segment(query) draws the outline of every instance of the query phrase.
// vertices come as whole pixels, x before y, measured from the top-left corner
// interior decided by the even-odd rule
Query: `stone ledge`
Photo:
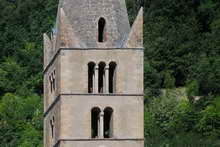
[[[144,96],[144,94],[130,94],[116,93],[84,93],[86,94],[80,93],[64,93],[59,95],[72,95],[87,96]]]
[[[98,139],[94,139],[90,138],[92,139],[59,139],[54,146],[54,147],[58,147],[61,142],[65,141],[69,142],[67,141],[72,142],[85,141],[89,142],[94,141],[143,141],[146,139],[142,138],[120,138],[122,139],[118,138],[108,138]]]
[[[59,141],[142,141],[145,139],[143,138],[104,138],[102,139],[98,138],[96,139],[93,138],[89,139],[59,139]]]
[[[44,69],[43,74],[45,74],[54,61],[58,55],[59,55],[61,50],[69,50],[67,51],[72,50],[104,50],[102,51],[107,50],[135,50],[144,51],[144,48],[61,48],[57,50],[49,62],[48,65],[46,65]]]
[[[49,112],[55,105],[60,99],[60,96],[77,96],[75,95],[82,96],[139,96],[143,97],[145,95],[143,94],[116,94],[118,93],[110,94],[100,94],[102,93],[97,94],[93,94],[87,93],[84,94],[80,93],[82,94],[72,93],[62,93],[64,94],[59,94],[48,108],[44,113],[43,117],[47,117],[46,116]]]

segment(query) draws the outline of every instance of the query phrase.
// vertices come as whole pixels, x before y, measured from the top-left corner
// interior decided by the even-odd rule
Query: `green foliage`
[[[42,92],[43,94],[42,85],[42,63],[43,59],[42,52],[43,54],[42,43],[42,33],[50,30],[54,23],[58,1],[56,0],[36,0],[32,1],[26,0],[16,0],[12,1],[0,0],[0,46],[1,50],[0,55],[0,141],[1,139],[0,146],[15,147],[17,146],[22,147],[42,147],[43,135],[42,131],[43,129],[43,121],[42,114],[43,116]]]
[[[220,56],[216,56],[214,52],[212,54],[211,50],[209,51],[210,57],[206,56],[202,56],[200,60],[193,68],[193,70],[196,72],[193,74],[193,78],[197,80],[199,84],[199,93],[205,95],[212,94],[216,95],[220,93],[220,86],[219,82],[220,74]],[[212,55],[213,54],[215,55]]]
[[[43,147],[42,133],[38,130],[36,130],[33,126],[29,125],[27,125],[26,127],[25,125],[25,129],[22,133],[21,140],[20,139],[21,145],[20,143],[19,147]]]
[[[212,104],[207,106],[205,109],[200,112],[200,119],[197,125],[197,127],[198,131],[202,133],[205,136],[210,137],[214,137],[219,136],[220,130],[220,97],[216,97],[212,103]]]
[[[199,86],[197,81],[195,80],[194,80],[188,84],[187,87],[187,92],[186,90],[188,97],[197,96],[199,95]]]
[[[219,94],[219,84],[217,84],[215,80],[220,80],[218,73],[219,66],[209,63],[208,67],[202,64],[203,57],[207,58],[205,60],[218,62],[220,46],[219,41],[220,29],[219,25],[220,11],[219,2],[212,0],[180,0],[153,0],[155,1],[147,0],[144,2],[145,10],[144,8],[145,16],[144,15],[145,23],[144,39],[145,55],[145,59],[158,74],[166,76],[164,79],[171,79],[169,75],[166,71],[173,74],[172,75],[174,79],[176,87],[187,85],[187,81],[192,81],[196,79],[200,87],[199,94]],[[127,0],[129,10],[130,18],[135,18],[137,10],[140,7],[138,2]],[[208,83],[207,87],[202,87],[207,85],[203,83],[203,80]],[[204,75],[208,75],[207,79],[203,79]],[[166,85],[161,84],[161,87],[167,87]],[[214,69],[214,73],[210,72]],[[203,76],[195,76],[201,74]],[[168,87],[173,86],[168,84]]]
[[[27,143],[28,139],[30,141],[28,142],[35,144],[39,144],[42,140],[42,120],[43,122],[42,115],[42,104],[41,97],[40,97],[35,94],[29,94],[25,96],[18,96],[14,94],[10,93],[6,93],[2,98],[1,102],[0,103],[0,119],[1,117],[0,124],[0,139],[1,141],[0,146],[19,146],[20,144]]]
[[[13,92],[18,88],[18,86],[22,85],[23,81],[25,81],[25,79],[27,71],[25,67],[23,67],[16,62],[13,58],[6,58],[5,61],[0,64],[0,88],[2,91]]]
[[[170,88],[174,88],[175,86],[175,79],[174,79],[169,71],[166,71],[164,75],[164,87],[170,89]]]
[[[204,110],[199,111],[187,100],[182,100],[178,101],[177,98],[168,96],[170,97],[160,97],[149,100],[145,108],[145,130],[146,146],[149,147],[166,147],[166,146],[170,147],[174,147],[178,146],[179,147],[192,146],[217,147],[220,143],[218,139],[219,135],[219,122],[220,124],[219,115],[219,110],[217,113],[216,109],[211,108],[210,109],[208,105]],[[219,106],[219,100],[217,103]]]
[[[150,97],[158,96],[160,93],[160,87],[162,80],[160,75],[155,69],[151,67],[149,63],[145,62],[144,67],[144,82],[145,94]]]

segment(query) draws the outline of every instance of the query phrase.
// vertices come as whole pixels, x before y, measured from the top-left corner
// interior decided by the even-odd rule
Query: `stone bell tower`
[[[143,10],[141,8],[135,21],[131,29],[128,19],[125,0],[60,0],[58,10],[56,25],[51,35],[44,34],[44,147],[144,147],[144,124],[143,117],[144,112],[143,103],[143,26]]]

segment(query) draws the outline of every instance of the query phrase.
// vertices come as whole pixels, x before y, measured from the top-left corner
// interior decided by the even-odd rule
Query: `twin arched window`
[[[97,65],[93,62],[90,62],[88,65],[88,93],[115,93],[116,91],[116,70],[117,64],[114,62],[110,62],[107,66],[105,62],[101,62],[96,66]]]
[[[91,110],[91,137],[94,138],[112,138],[113,136],[113,109],[110,107],[106,107],[103,112],[102,112],[100,108],[96,107]]]

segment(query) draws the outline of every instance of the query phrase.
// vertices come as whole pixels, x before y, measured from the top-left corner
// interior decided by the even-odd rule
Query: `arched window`
[[[94,91],[94,83],[95,69],[95,63],[94,62],[90,62],[88,65],[88,93],[93,93]]]
[[[113,137],[113,109],[109,107],[108,107],[104,109],[104,138],[109,138]]]
[[[104,62],[100,62],[99,65],[99,70],[98,85],[98,91],[99,93],[103,93],[104,92],[105,80],[105,68],[106,64]]]
[[[96,107],[92,109],[91,112],[91,130],[92,128],[91,133],[91,137],[93,138],[97,138],[98,137],[99,127],[99,117],[101,110],[97,107]]]
[[[104,18],[100,18],[98,22],[98,42],[103,42],[106,40],[105,36],[106,38],[105,34],[106,28],[105,29],[106,23],[106,22]]]
[[[109,93],[114,93],[116,90],[116,68],[117,64],[114,62],[110,62],[109,67]]]

